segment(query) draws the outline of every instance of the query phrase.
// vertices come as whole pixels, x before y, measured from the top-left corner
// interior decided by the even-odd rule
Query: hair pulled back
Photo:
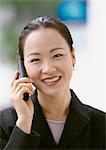
[[[22,57],[20,58],[25,58],[23,57],[24,53],[24,47],[25,41],[28,35],[32,32],[36,30],[39,30],[41,27],[46,28],[51,28],[57,30],[66,41],[70,48],[70,52],[72,50],[73,40],[71,35],[66,25],[57,19],[53,17],[43,16],[45,17],[39,17],[33,20],[26,25],[21,33],[20,37],[19,38],[19,42],[18,47],[19,49],[18,54]]]

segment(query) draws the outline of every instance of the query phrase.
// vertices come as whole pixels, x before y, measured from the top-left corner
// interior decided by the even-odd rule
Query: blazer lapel
[[[60,149],[61,148],[63,148],[67,147],[67,146],[72,144],[77,137],[85,128],[89,123],[90,120],[88,115],[87,112],[84,111],[82,103],[80,102],[74,92],[71,89],[72,98],[70,106],[70,111],[67,118],[64,128],[59,144]]]
[[[35,108],[35,112],[34,114],[33,121],[32,132],[37,132],[40,136],[41,134],[41,139],[43,139],[43,140],[47,146],[48,145],[49,145],[55,148],[55,146],[56,146],[51,132],[48,125],[46,120],[44,116],[41,108],[37,98],[37,93],[36,93],[30,98],[33,100]]]

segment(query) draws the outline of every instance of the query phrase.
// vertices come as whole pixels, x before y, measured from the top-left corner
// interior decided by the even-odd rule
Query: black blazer
[[[95,150],[99,149],[101,150],[106,148],[105,145],[105,113],[101,111],[88,106],[81,103],[73,91],[71,89],[72,99],[70,105],[70,110],[68,115],[66,121],[62,135],[60,139],[59,144],[55,144],[53,137],[46,120],[44,116],[40,106],[38,102],[36,94],[35,94],[31,97],[35,107],[35,112],[34,114],[32,127],[31,134],[27,134],[25,133],[15,125],[17,119],[17,115],[13,107],[11,107],[0,112],[0,148],[6,150],[10,150],[8,149],[15,150],[15,149],[19,150],[23,149],[36,150],[40,149],[45,150],[51,150],[49,149],[58,150],[58,149],[65,150]]]

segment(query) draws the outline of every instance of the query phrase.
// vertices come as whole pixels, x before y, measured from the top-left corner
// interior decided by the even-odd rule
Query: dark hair
[[[58,31],[61,35],[66,41],[70,48],[70,52],[72,50],[73,40],[71,35],[66,25],[60,21],[53,17],[50,17],[46,16],[44,17],[39,17],[35,19],[30,22],[25,26],[23,31],[22,31],[20,36],[19,39],[19,43],[18,48],[19,46],[19,52],[18,52],[22,59],[23,57],[23,52],[25,41],[27,37],[32,31],[40,29],[41,27],[46,28],[52,28]]]

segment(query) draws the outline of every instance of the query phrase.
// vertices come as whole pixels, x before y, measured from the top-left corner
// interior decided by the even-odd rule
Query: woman
[[[72,77],[73,69],[76,62],[75,53],[73,46],[73,41],[69,31],[65,25],[61,22],[55,18],[45,17],[41,17],[32,21],[25,27],[20,36],[19,41],[19,55],[23,61],[28,77],[19,78],[19,73],[17,70],[14,76],[11,84],[12,96],[12,101],[13,107],[9,108],[5,110],[0,113],[0,132],[1,144],[0,142],[1,149],[39,149],[101,149],[105,149],[105,116],[104,112],[95,109],[89,106],[82,104],[75,94],[72,89],[69,88],[69,83]],[[24,95],[26,92],[30,95],[27,101],[24,100]],[[34,90],[33,85],[37,88]]]

